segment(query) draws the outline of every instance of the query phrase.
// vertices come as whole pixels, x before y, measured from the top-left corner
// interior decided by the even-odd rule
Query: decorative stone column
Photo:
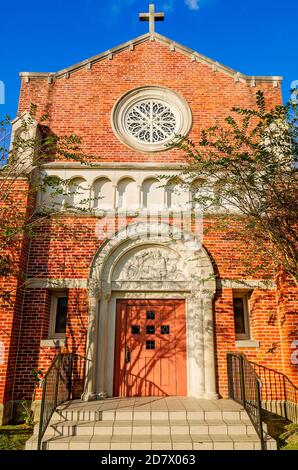
[[[102,292],[95,283],[94,287],[89,286],[89,319],[87,345],[87,361],[86,368],[85,391],[81,399],[89,401],[107,398],[105,388],[106,366],[107,362],[106,357],[107,351],[108,329],[108,320],[109,302],[111,295],[110,289]]]
[[[108,335],[109,327],[108,329],[109,311],[109,303],[111,296],[111,291],[103,293],[100,303],[99,314],[98,331],[97,329],[98,343],[97,360],[98,362],[96,367],[98,375],[96,383],[97,395],[97,399],[103,399],[107,397],[106,388],[106,375],[107,361],[108,339]]]
[[[204,398],[205,390],[205,376],[204,369],[202,366],[204,359],[204,343],[203,302],[197,292],[192,289],[192,293],[187,297],[187,329],[188,367],[189,371],[188,378],[188,395],[198,398]]]
[[[205,382],[205,399],[218,399],[219,397],[216,390],[216,372],[215,361],[214,328],[213,308],[213,304],[214,292],[205,292],[203,299],[203,311],[204,315],[203,319],[204,339],[204,360]]]
[[[139,183],[138,186],[138,197],[139,195],[138,205],[139,207],[138,208],[139,210],[143,209],[143,196],[142,187]]]
[[[117,202],[117,185],[115,184],[113,184],[112,193],[112,210],[116,210]]]
[[[96,290],[89,289],[89,310],[88,333],[87,339],[86,360],[86,368],[85,383],[84,392],[82,396],[82,400],[87,401],[95,400],[97,398],[96,393],[96,375],[97,371],[96,362],[97,353],[98,323],[98,307],[99,301],[96,295]]]

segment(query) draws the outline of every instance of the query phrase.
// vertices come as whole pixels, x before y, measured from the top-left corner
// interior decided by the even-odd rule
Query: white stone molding
[[[19,138],[29,142],[34,139],[38,138],[38,124],[36,120],[31,116],[29,112],[24,112],[22,115],[16,118],[12,122],[11,139],[10,148],[10,152],[12,152],[14,147],[15,140]],[[30,144],[23,150],[19,149],[19,155],[16,156],[15,170],[17,174],[23,173],[27,174],[31,172],[34,166],[34,150]]]
[[[83,171],[92,169],[97,171],[100,170],[134,170],[138,171],[147,170],[156,170],[160,173],[160,170],[183,170],[185,166],[181,164],[174,163],[139,162],[120,162],[116,160],[116,154],[113,162],[93,162],[89,165],[87,162],[83,164],[79,162],[75,162],[57,161],[43,164],[42,167],[44,169],[68,170],[75,169],[83,170]]]
[[[256,289],[265,290],[276,289],[276,284],[273,280],[267,279],[244,279],[240,280],[234,279],[217,279],[216,281],[217,289],[223,289],[227,288],[242,291]]]
[[[236,340],[235,343],[237,348],[259,348],[260,346],[260,341],[249,339],[251,340]]]
[[[37,278],[27,278],[26,283],[25,282],[26,288],[37,288],[60,289],[70,289],[74,288],[87,289],[87,284],[90,288],[90,280],[84,279],[72,278],[45,278],[41,279]],[[243,290],[250,290],[254,289],[267,290],[276,289],[276,285],[274,281],[266,280],[257,280],[255,279],[243,280],[216,279],[216,289],[236,289],[240,291]],[[187,291],[188,281],[179,282],[180,290]],[[117,282],[112,282],[113,289],[119,288]],[[153,280],[152,282],[153,289],[155,289]],[[96,281],[96,289],[98,289],[98,284]],[[121,286],[127,285],[122,282]],[[159,282],[155,283],[160,286]]]
[[[73,278],[75,279],[67,278],[27,278],[25,284],[26,288],[40,288],[55,289],[59,290],[64,289],[74,289],[72,288],[81,289],[87,289],[87,279],[83,279]]]
[[[252,87],[256,87],[256,81],[254,75],[251,79],[250,86]]]
[[[61,339],[44,339],[40,341],[40,347],[43,348],[54,348],[56,349],[60,347],[64,347],[66,344],[66,339]]]
[[[86,356],[87,364],[84,399],[93,399],[113,394],[113,380],[115,333],[115,317],[116,299],[121,298],[133,298],[148,299],[152,298],[185,299],[186,306],[188,395],[203,398],[217,398],[215,376],[215,361],[213,331],[213,311],[212,300],[215,294],[216,286],[212,264],[207,253],[193,233],[186,232],[179,238],[180,230],[165,223],[134,223],[117,233],[98,250],[91,265],[88,283],[90,303],[89,324]]]

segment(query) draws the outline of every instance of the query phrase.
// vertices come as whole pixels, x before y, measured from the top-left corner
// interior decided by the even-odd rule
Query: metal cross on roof
[[[161,13],[156,13],[155,10],[155,5],[150,3],[149,8],[149,13],[140,13],[139,16],[140,21],[149,21],[149,30],[150,34],[153,34],[155,30],[155,21],[164,21],[165,17],[164,13],[160,12]]]

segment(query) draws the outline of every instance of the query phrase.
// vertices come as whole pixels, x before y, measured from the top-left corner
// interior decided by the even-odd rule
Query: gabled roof
[[[92,64],[93,64],[104,59],[113,59],[113,56],[125,50],[134,50],[134,47],[147,41],[157,41],[169,47],[169,50],[173,52],[178,51],[188,57],[194,62],[199,62],[211,67],[213,71],[220,71],[234,78],[235,81],[240,81],[255,86],[256,82],[272,82],[273,86],[277,87],[284,77],[278,76],[248,76],[215,61],[162,35],[155,32],[152,34],[148,33],[138,37],[125,43],[94,56],[81,62],[54,73],[48,72],[21,72],[20,77],[25,79],[25,81],[29,81],[30,77],[39,78],[44,78],[51,82],[56,79],[63,78],[68,78],[71,73],[83,68],[92,68]]]

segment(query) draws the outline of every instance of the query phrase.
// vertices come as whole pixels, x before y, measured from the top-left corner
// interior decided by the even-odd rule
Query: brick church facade
[[[158,175],[177,175],[185,160],[181,151],[166,146],[167,138],[178,129],[188,134],[195,143],[202,129],[224,120],[233,106],[254,107],[256,90],[263,90],[269,108],[282,102],[280,77],[248,77],[201,55],[153,31],[136,39],[56,73],[22,73],[18,117],[14,122],[13,132],[17,132],[19,120],[29,112],[31,103],[37,104],[38,115],[47,115],[47,121],[41,123],[57,135],[79,134],[84,152],[90,159],[84,164],[58,159],[32,171],[73,180],[73,184],[92,196],[87,211],[69,211],[62,200],[60,216],[49,219],[40,232],[30,239],[23,236],[16,255],[21,270],[26,273],[25,284],[16,278],[0,280],[15,293],[9,302],[1,301],[1,334],[0,397],[2,422],[8,422],[23,397],[30,398],[33,390],[32,369],[47,371],[59,346],[64,351],[76,353],[74,395],[89,400],[110,396],[184,395],[205,398],[228,397],[226,355],[230,351],[242,352],[252,361],[282,372],[298,386],[295,349],[297,337],[297,289],[289,283],[277,284],[275,273],[268,266],[253,277],[245,275],[244,263],[247,247],[226,237],[225,232],[212,229],[212,214],[197,219],[188,214],[194,214],[191,191],[174,191],[174,183],[166,187],[159,184]],[[29,204],[30,180],[19,177],[14,188],[21,212],[26,213]],[[211,230],[202,236],[202,223]],[[33,136],[39,130],[31,123]],[[40,389],[34,399],[40,403]],[[81,204],[71,194],[73,204]],[[187,207],[186,217],[181,207]]]

